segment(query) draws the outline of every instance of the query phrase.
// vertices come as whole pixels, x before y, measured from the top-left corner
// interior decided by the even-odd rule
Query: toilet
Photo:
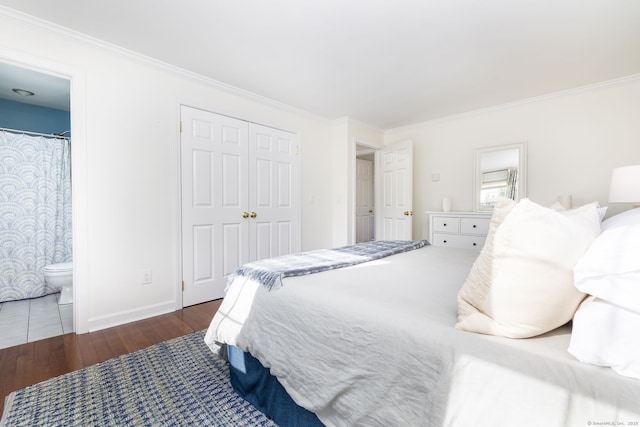
[[[61,289],[61,293],[58,302],[59,305],[70,304],[73,302],[72,279],[72,262],[67,262],[65,263],[60,263],[48,265],[44,268],[44,277],[47,284],[54,288]]]

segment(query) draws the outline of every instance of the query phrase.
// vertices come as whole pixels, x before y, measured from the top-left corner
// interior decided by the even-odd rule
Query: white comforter
[[[234,281],[204,339],[215,352],[219,343],[233,344],[252,354],[268,367],[298,404],[316,413],[322,422],[330,426],[398,426],[485,425],[586,426],[588,422],[640,422],[640,382],[622,377],[606,369],[580,363],[567,353],[570,329],[562,328],[540,337],[526,340],[517,340],[479,335],[453,329],[456,318],[456,294],[463,283],[477,252],[429,246],[424,248],[352,267],[305,276],[284,279],[283,288],[269,293],[256,283],[240,278]]]

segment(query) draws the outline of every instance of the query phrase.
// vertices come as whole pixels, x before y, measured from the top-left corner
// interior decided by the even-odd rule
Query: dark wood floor
[[[3,411],[5,396],[14,391],[47,379],[107,360],[111,358],[147,347],[151,345],[206,328],[223,300],[217,300],[182,309],[172,313],[86,334],[69,334],[12,347],[0,350],[0,415]]]

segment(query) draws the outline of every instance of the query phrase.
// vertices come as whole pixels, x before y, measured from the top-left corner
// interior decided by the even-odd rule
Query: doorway
[[[375,155],[375,149],[360,144],[356,144],[356,182],[355,221],[356,243],[365,242],[375,240]]]
[[[358,208],[357,173],[357,164],[361,155],[365,160],[369,154],[373,156],[373,193],[371,197],[373,208],[371,214],[374,224],[371,239],[378,240],[412,240],[413,200],[413,143],[410,139],[383,147],[374,147],[355,141],[353,147],[355,154],[353,161],[349,166],[352,185],[351,210],[350,214],[351,224],[350,238],[354,242],[358,241],[357,236],[358,225],[356,220]]]
[[[71,176],[71,234],[73,253],[73,303],[64,308],[67,318],[58,326],[60,334],[55,333],[55,326],[49,330],[31,334],[32,339],[24,338],[30,341],[70,332],[82,333],[88,332],[86,294],[83,285],[86,281],[86,217],[86,191],[87,183],[82,179],[86,173],[86,148],[80,143],[84,138],[84,123],[81,119],[84,108],[84,79],[79,71],[44,59],[0,48],[0,79],[3,95],[1,96],[4,108],[15,109],[46,109],[57,112],[58,116],[66,117],[66,125],[64,130],[52,130],[46,120],[42,120],[32,131],[48,135],[53,133],[68,137],[72,135],[70,164],[73,169]],[[13,89],[20,89],[25,99],[21,102],[6,96],[6,85],[10,85],[9,90],[18,97]],[[30,131],[15,121],[11,125],[3,124],[0,127]],[[58,307],[51,307],[50,312],[58,311],[58,321],[62,315]],[[51,300],[51,295],[42,297]],[[56,306],[57,301],[53,298]]]

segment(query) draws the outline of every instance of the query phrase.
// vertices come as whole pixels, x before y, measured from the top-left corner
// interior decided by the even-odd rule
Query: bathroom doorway
[[[0,134],[2,138],[4,190],[2,205],[3,213],[0,228],[4,234],[3,278],[0,303],[0,323],[5,331],[0,342],[0,348],[51,337],[74,331],[74,316],[73,301],[69,304],[58,304],[58,289],[42,282],[44,264],[71,262],[72,253],[71,154],[71,80],[67,77],[59,76],[0,58]],[[38,210],[37,219],[32,218],[34,210]],[[38,209],[29,208],[37,203]],[[37,186],[37,191],[30,190]]]

